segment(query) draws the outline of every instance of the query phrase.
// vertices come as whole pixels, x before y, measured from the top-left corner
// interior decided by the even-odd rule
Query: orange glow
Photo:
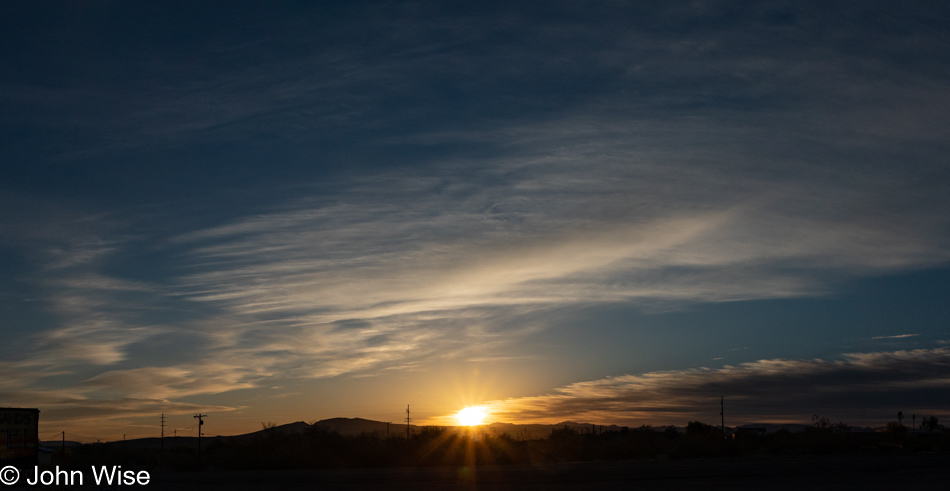
[[[488,414],[487,409],[482,406],[470,406],[462,409],[455,415],[460,425],[467,426],[475,426],[483,424]]]

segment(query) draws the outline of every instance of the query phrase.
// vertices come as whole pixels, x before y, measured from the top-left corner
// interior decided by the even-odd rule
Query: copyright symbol
[[[19,477],[19,473],[18,469],[12,466],[5,466],[0,472],[0,482],[6,485],[13,485],[18,481]]]

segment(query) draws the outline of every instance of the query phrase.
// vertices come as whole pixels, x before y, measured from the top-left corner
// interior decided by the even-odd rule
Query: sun
[[[462,409],[455,415],[460,425],[467,426],[475,426],[483,424],[488,415],[487,408],[480,406],[470,406]]]

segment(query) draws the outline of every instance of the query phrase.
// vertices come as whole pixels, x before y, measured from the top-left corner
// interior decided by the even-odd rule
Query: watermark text
[[[143,486],[149,484],[151,477],[147,471],[123,470],[121,466],[92,466],[88,473],[78,470],[63,470],[58,467],[40,470],[39,466],[34,466],[32,473],[27,472],[25,483],[30,486],[81,486],[88,483],[100,486],[137,485]],[[20,472],[15,466],[7,466],[0,469],[0,483],[7,485],[15,485],[20,479]]]

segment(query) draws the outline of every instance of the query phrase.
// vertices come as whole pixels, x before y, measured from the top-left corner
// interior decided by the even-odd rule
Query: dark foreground
[[[939,490],[950,489],[950,455],[917,455],[913,456],[755,459],[593,463],[534,466],[484,466],[472,469],[451,467],[266,471],[211,471],[188,473],[155,473],[147,488],[154,490],[207,490],[212,489],[249,490],[402,489],[414,491],[436,489],[547,490],[570,489],[701,490],[832,490],[851,489],[874,490],[916,489]]]

